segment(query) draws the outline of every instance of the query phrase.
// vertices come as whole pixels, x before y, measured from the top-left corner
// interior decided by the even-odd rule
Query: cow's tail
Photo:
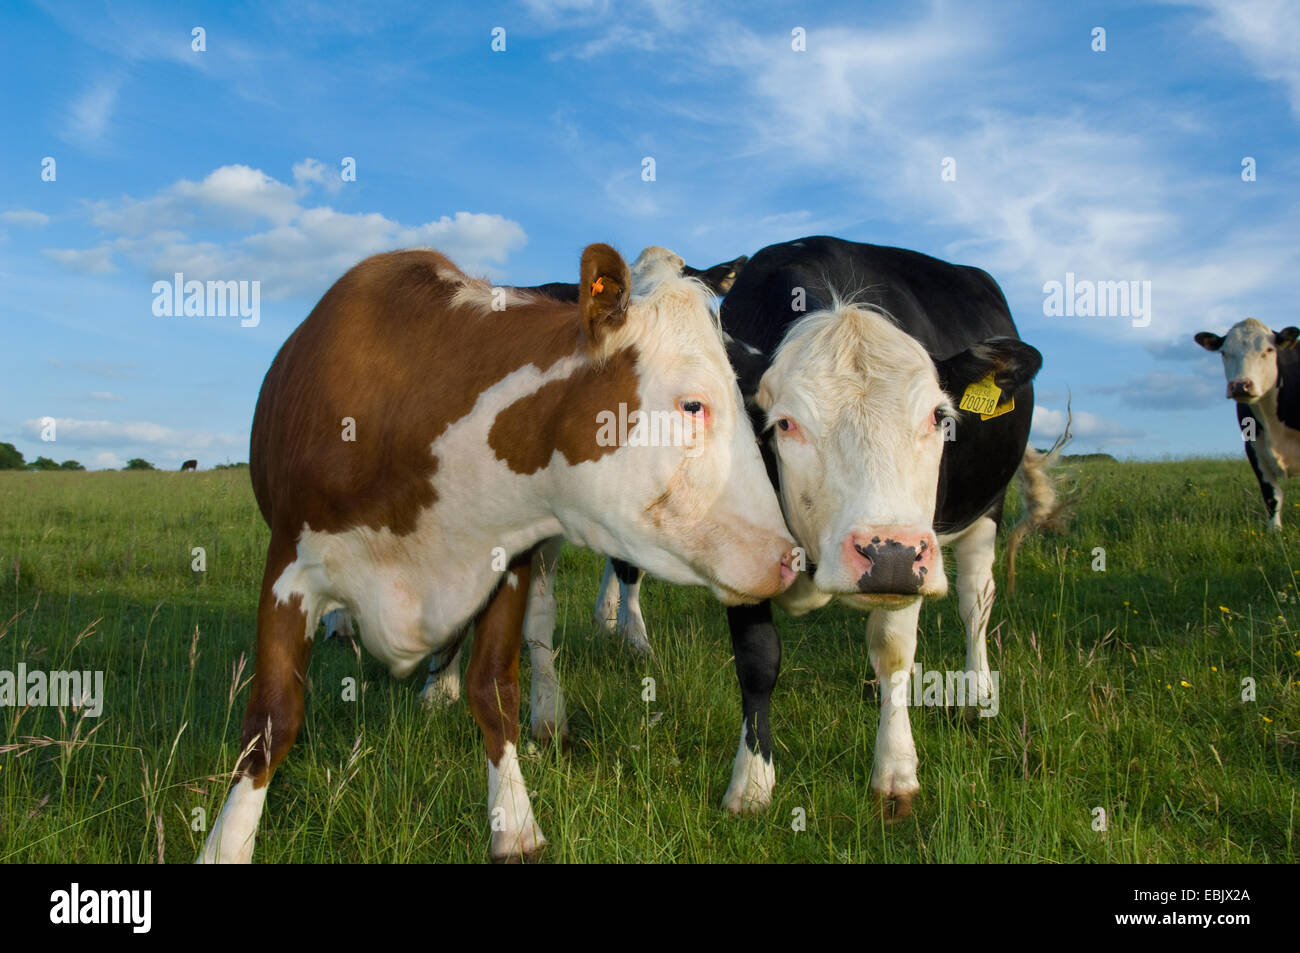
[[[1074,501],[1073,493],[1063,496],[1060,487],[1061,476],[1053,472],[1063,448],[1070,438],[1071,413],[1067,404],[1067,419],[1064,431],[1048,452],[1044,453],[1028,446],[1017,474],[1024,510],[1024,517],[1010,532],[1006,547],[1006,576],[1008,592],[1014,592],[1016,579],[1015,561],[1019,547],[1030,534],[1042,530],[1063,532],[1067,521],[1068,512]]]

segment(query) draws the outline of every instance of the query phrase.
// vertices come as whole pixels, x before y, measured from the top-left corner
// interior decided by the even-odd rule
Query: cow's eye
[[[686,399],[678,402],[679,409],[684,413],[691,416],[696,416],[703,415],[705,411],[705,405],[702,401],[695,399]]]
[[[792,425],[792,421],[787,418],[782,418],[778,420],[777,425],[780,430],[784,432],[790,432]]]

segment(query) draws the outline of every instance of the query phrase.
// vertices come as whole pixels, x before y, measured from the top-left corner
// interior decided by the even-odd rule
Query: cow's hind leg
[[[568,732],[565,699],[554,668],[554,653],[553,640],[557,611],[554,589],[555,571],[563,544],[563,537],[555,537],[541,544],[535,551],[526,614],[524,637],[529,651],[531,666],[530,714],[532,736],[541,741],[566,740]]]
[[[238,778],[204,846],[200,861],[206,863],[251,863],[256,831],[272,774],[292,746],[302,722],[304,711],[304,682],[316,620],[303,609],[300,596],[295,594],[286,602],[279,601],[271,587],[294,558],[293,544],[273,538],[269,549],[259,605],[256,665],[242,732],[241,755],[237,768]]]
[[[998,521],[990,515],[977,520],[954,541],[954,552],[956,559],[959,609],[967,635],[966,668],[967,675],[963,693],[971,697],[964,698],[964,716],[972,722],[981,713],[996,714],[997,706],[987,653],[986,634],[995,593],[993,570]]]
[[[638,567],[617,559],[610,558],[606,560],[594,613],[594,622],[612,633],[621,632],[628,647],[641,654],[653,655],[639,601],[639,593],[644,574]]]
[[[522,642],[522,629],[529,589],[532,551],[517,556],[507,569],[503,581],[475,621],[475,633],[467,675],[469,702],[473,715],[483,734],[488,758],[488,792],[491,839],[490,853],[493,861],[517,861],[543,848],[545,840],[536,823],[518,762],[519,706],[518,666]]]
[[[919,599],[907,607],[895,610],[876,609],[871,612],[867,624],[870,656],[880,685],[881,713],[870,785],[880,802],[884,816],[889,820],[898,820],[910,815],[914,796],[919,789],[917,777],[918,762],[910,725],[908,683],[914,659],[917,640],[917,625],[921,604]]]
[[[781,643],[773,622],[770,602],[765,601],[757,605],[732,607],[727,610],[737,673],[741,688],[743,717],[740,743],[734,763],[732,777],[723,802],[724,807],[734,813],[763,811],[770,805],[775,778],[773,765],[769,718],[770,698],[780,672]]]

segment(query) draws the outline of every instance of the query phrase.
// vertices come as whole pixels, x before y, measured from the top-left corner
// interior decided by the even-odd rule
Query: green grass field
[[[1020,554],[1018,592],[1000,592],[991,623],[990,658],[1001,679],[1000,713],[971,727],[945,708],[913,709],[922,788],[912,818],[886,826],[867,795],[879,706],[860,615],[835,605],[798,619],[777,616],[784,643],[783,673],[772,704],[778,782],[772,810],[763,817],[732,818],[720,808],[739,731],[739,702],[724,614],[704,591],[647,582],[642,603],[658,657],[642,660],[589,623],[601,563],[591,554],[568,548],[559,569],[558,667],[569,697],[573,750],[530,749],[522,763],[552,862],[1295,862],[1300,766],[1300,559],[1293,558],[1300,510],[1287,503],[1291,533],[1268,534],[1254,477],[1244,459],[1147,463],[1085,463],[1065,468],[1085,489],[1068,535],[1031,539]],[[54,707],[0,710],[0,863],[191,862],[223,801],[248,693],[257,595],[268,533],[257,512],[245,470],[198,473],[0,473],[0,668],[104,670],[105,708],[98,719]],[[464,705],[428,714],[417,701],[424,674],[397,683],[372,659],[327,643],[312,657],[305,727],[272,785],[256,846],[260,862],[482,862],[487,858],[486,769],[479,733]],[[925,608],[917,659],[928,669],[961,669],[965,643],[954,597]],[[356,703],[341,698],[344,677],[365,686]],[[657,679],[657,701],[640,700],[644,676]],[[190,570],[195,546],[206,548],[206,573]],[[1105,572],[1093,571],[1095,547],[1105,547]],[[1106,811],[1107,830],[1094,830],[1095,808]],[[1245,678],[1254,679],[1255,699],[1242,700]],[[799,807],[807,814],[805,831],[791,824]]]

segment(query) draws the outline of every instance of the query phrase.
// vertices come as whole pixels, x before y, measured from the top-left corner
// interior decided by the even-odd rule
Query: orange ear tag
[[[604,291],[603,277],[599,277],[592,283],[592,294],[597,295]]]

